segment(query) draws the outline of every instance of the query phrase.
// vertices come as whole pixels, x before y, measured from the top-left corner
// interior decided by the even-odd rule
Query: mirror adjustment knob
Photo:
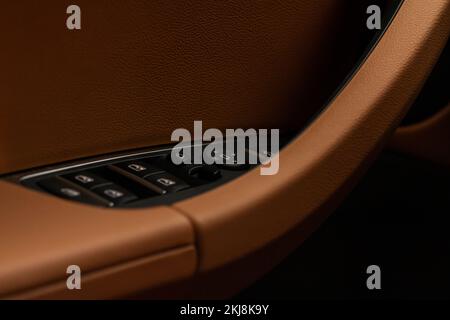
[[[199,178],[204,179],[210,181],[214,181],[220,178],[221,176],[221,171],[216,166],[212,165],[207,165],[202,167],[198,170]]]

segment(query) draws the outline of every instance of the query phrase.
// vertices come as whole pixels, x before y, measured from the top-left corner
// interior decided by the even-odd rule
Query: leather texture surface
[[[84,274],[82,274],[82,285],[81,290],[68,290],[65,279],[54,283],[31,290],[9,296],[6,299],[107,299],[120,298],[132,293],[138,292],[148,288],[154,288],[192,275],[195,269],[196,252],[194,246],[190,245],[129,261]]]
[[[55,32],[53,26],[64,22],[57,5],[48,12],[53,19],[42,19],[37,15],[38,3],[31,5],[34,13],[21,12],[25,25],[34,23],[43,35],[29,38],[29,29],[20,27],[5,35],[5,43],[12,43],[1,53],[6,75],[11,81],[1,91],[6,107],[2,108],[2,172],[98,153],[160,142],[166,139],[167,128],[180,125],[184,120],[188,126],[198,116],[212,119],[208,126],[237,125],[236,119],[254,119],[255,106],[260,106],[261,125],[279,124],[285,117],[301,123],[288,108],[282,113],[272,108],[282,96],[289,78],[286,70],[301,71],[302,67],[279,62],[302,52],[298,63],[315,67],[312,53],[320,42],[312,30],[323,32],[321,27],[331,22],[325,19],[341,1],[320,2],[282,2],[263,10],[258,16],[268,15],[274,19],[268,22],[239,19],[245,8],[258,11],[258,5],[253,2],[232,3],[208,2],[208,16],[196,2],[179,6],[168,2],[152,2],[153,12],[129,10],[128,2],[113,2],[124,12],[134,12],[131,16],[110,13],[106,1],[79,2],[96,10],[86,17],[87,25],[94,16],[103,20],[96,28],[112,31],[109,39],[101,38],[94,30],[87,33],[91,42],[80,41],[84,33],[71,33],[72,41],[66,43],[64,29]],[[341,93],[315,121],[280,153],[280,172],[274,176],[260,176],[256,169],[227,184],[197,197],[166,207],[132,210],[107,210],[69,202],[0,181],[0,234],[5,241],[0,241],[0,296],[22,294],[28,287],[44,294],[52,285],[58,291],[68,265],[77,263],[93,277],[113,274],[123,266],[122,276],[134,268],[139,279],[157,263],[169,272],[143,281],[149,287],[200,271],[217,268],[257,250],[299,225],[322,209],[383,143],[399,122],[430,70],[447,39],[450,28],[450,0],[428,0],[425,7],[422,0],[406,1],[392,25],[364,65]],[[175,38],[166,38],[169,50],[153,50],[145,46],[146,40],[165,40],[138,33],[135,28],[116,28],[124,18],[150,30],[173,33]],[[229,32],[217,33],[213,20],[233,16]],[[296,51],[283,42],[287,30],[297,30],[294,36]],[[311,27],[298,28],[298,16],[290,17],[297,7]],[[194,15],[200,12],[195,24],[178,26],[183,15]],[[286,16],[271,39],[266,34],[283,12]],[[228,39],[230,32],[239,39],[229,48],[218,41],[220,35]],[[206,36],[193,41],[183,37],[187,29]],[[5,13],[23,9],[22,4],[5,4]],[[142,60],[157,72],[150,75],[141,69]],[[133,278],[123,292],[136,289],[137,278]],[[11,14],[0,21],[11,25],[16,16]],[[153,25],[149,14],[165,19]],[[197,79],[186,76],[186,70],[196,70]],[[174,69],[166,65],[167,56],[173,57]],[[192,258],[194,241],[199,262]],[[173,252],[177,256],[165,265],[160,259],[170,259]],[[63,54],[54,48],[53,39],[63,49]],[[27,90],[20,84],[40,84]],[[34,103],[34,107],[24,113],[26,103]],[[212,109],[209,97],[218,96]],[[130,112],[137,116],[131,120],[123,115]],[[144,9],[144,0],[132,4]],[[229,110],[238,110],[240,116],[235,118]],[[74,66],[66,73],[61,73],[68,64]],[[6,63],[17,58],[24,64]],[[102,296],[101,286],[92,287]],[[202,50],[210,50],[208,56],[200,55]],[[106,111],[98,113],[98,105],[102,105]],[[225,16],[212,14],[229,10]],[[94,43],[106,44],[92,49]],[[109,67],[115,71],[104,76]],[[321,11],[329,3],[329,12]],[[270,87],[270,97],[263,94]],[[305,47],[308,39],[315,43]],[[195,68],[186,63],[195,61]],[[68,87],[64,81],[74,81]],[[214,69],[213,65],[228,66]],[[233,77],[225,77],[231,71]],[[136,86],[136,78],[142,86]]]
[[[394,150],[407,154],[412,155],[425,160],[430,160],[434,163],[450,167],[450,104],[448,106],[432,117],[422,122],[413,125],[401,127],[397,130],[391,140],[389,146]]]
[[[132,0],[121,1],[99,0],[80,0],[76,2],[82,9],[82,30],[70,31],[66,29],[66,11],[69,1],[9,1],[2,4],[0,26],[3,31],[0,59],[2,77],[0,89],[1,102],[0,115],[0,174],[110,152],[167,143],[173,130],[181,127],[191,129],[194,120],[204,120],[204,127],[227,128],[249,127],[260,128],[298,128],[312,111],[313,101],[292,104],[289,99],[293,91],[299,94],[309,92],[313,83],[323,82],[322,75],[328,71],[328,62],[337,52],[330,49],[329,42],[350,36],[351,32],[335,33],[346,19],[349,3],[338,0],[304,1],[160,1]]]
[[[241,1],[179,2],[132,0],[123,1],[81,0],[76,2],[82,9],[82,31],[68,31],[65,26],[66,8],[71,2],[20,1],[4,3],[1,10],[2,48],[0,55],[2,74],[0,120],[0,174],[98,154],[158,144],[167,142],[173,129],[192,126],[193,120],[204,120],[206,126],[223,128],[248,127],[299,127],[318,104],[310,101],[301,105],[293,104],[290,95],[293,91],[317,97],[321,95],[310,88],[325,86],[320,74],[327,71],[331,60],[338,59],[339,48],[330,51],[335,41],[350,37],[345,31],[336,36],[335,30],[347,20],[349,5],[338,0],[310,1]],[[94,282],[93,290],[101,290],[98,284],[111,267],[133,266],[134,261],[144,260],[145,270],[151,270],[155,260],[162,269],[158,277],[147,276],[141,284],[151,287],[193,272],[195,265],[192,256],[193,230],[187,219],[172,209],[160,207],[146,210],[105,210],[72,203],[1,182],[0,229],[2,236],[0,247],[0,296],[30,297],[54,294],[67,276],[65,271],[68,264],[79,264]],[[178,249],[184,252],[167,264],[165,258]],[[122,293],[137,287],[121,287]],[[123,279],[124,273],[119,273],[117,280]],[[111,288],[111,294],[120,293]]]
[[[425,4],[422,0],[405,1],[389,29],[360,69],[334,101],[325,109],[305,131],[280,152],[280,169],[277,175],[261,177],[258,168],[227,184],[197,197],[177,203],[173,205],[191,219],[197,232],[200,270],[214,269],[256,250],[279,237],[317,212],[337,193],[342,192],[342,186],[364,165],[386,140],[397,126],[420,89],[447,41],[450,30],[450,0],[430,0]]]
[[[28,289],[67,279],[66,269],[70,265],[78,265],[82,271],[82,275],[133,260],[181,247],[193,245],[194,237],[191,225],[186,218],[168,207],[157,207],[139,210],[110,210],[76,203],[14,185],[8,182],[0,182],[0,233],[2,241],[0,241],[0,296],[12,295]],[[160,284],[162,280],[168,281],[193,272],[195,268],[195,261],[190,253],[184,261],[177,260],[177,264],[163,265],[167,273],[149,274],[141,281],[148,286]],[[124,282],[127,278],[121,278],[118,283]]]

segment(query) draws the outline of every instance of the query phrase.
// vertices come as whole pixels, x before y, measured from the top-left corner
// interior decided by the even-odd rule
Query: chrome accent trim
[[[174,146],[174,147],[167,148],[148,151],[144,151],[115,156],[97,160],[93,160],[76,164],[63,166],[53,169],[46,170],[38,172],[25,175],[19,178],[19,182],[23,182],[27,180],[35,178],[46,175],[51,174],[57,173],[62,171],[74,169],[86,166],[103,163],[111,161],[129,158],[137,156],[141,156],[148,155],[155,153],[170,151],[174,149],[176,150],[184,147],[178,147]],[[201,146],[206,143],[199,143],[189,146],[192,147]]]

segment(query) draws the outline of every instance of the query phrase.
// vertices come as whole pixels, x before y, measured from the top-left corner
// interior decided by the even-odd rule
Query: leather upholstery
[[[329,49],[328,43],[336,38],[335,30],[342,26],[349,5],[339,0],[307,1],[194,1],[98,0],[78,0],[82,13],[82,30],[69,32],[65,25],[67,1],[10,1],[2,4],[0,26],[3,31],[0,58],[2,74],[0,120],[0,174],[104,153],[167,143],[173,130],[181,127],[191,129],[194,120],[203,120],[205,127],[228,128],[246,127],[265,128],[296,128],[302,125],[314,102],[294,104],[288,98],[294,91],[307,92],[327,69],[329,59],[337,53]],[[341,32],[339,38],[350,37],[351,33]]]
[[[389,146],[394,150],[415,156],[422,159],[429,160],[437,164],[450,167],[450,104],[438,113],[430,118],[416,124],[402,127],[397,130],[391,140]]]
[[[0,235],[5,241],[0,241],[0,295],[21,296],[45,295],[60,292],[66,266],[78,262],[99,284],[112,275],[122,274],[116,280],[135,274],[139,276],[130,280],[131,286],[121,288],[126,293],[217,268],[256,251],[322,211],[330,212],[329,200],[344,193],[343,186],[354,177],[386,140],[407,110],[447,40],[450,29],[450,0],[428,0],[426,6],[419,0],[405,2],[394,22],[364,65],[339,95],[317,119],[280,154],[280,173],[274,176],[260,176],[256,169],[229,183],[197,197],[180,202],[171,207],[158,207],[136,210],[107,210],[69,202],[0,181]],[[200,38],[188,42],[177,31],[180,16],[202,11],[199,4],[183,4],[181,9],[176,4],[152,2],[153,12],[128,10],[128,2],[114,2],[126,15],[113,14],[104,1],[93,3],[86,18],[87,27],[92,17],[100,18],[99,31],[112,27],[111,38],[103,39],[92,27],[87,34],[91,42],[81,41],[82,33],[71,35],[71,43],[65,42],[64,30],[54,31],[53,26],[61,23],[57,6],[49,11],[50,21],[35,15],[38,5],[31,5],[34,15],[23,12],[24,24],[30,23],[40,27],[41,36],[28,37],[29,29],[20,26],[5,36],[6,48],[1,54],[9,83],[1,89],[5,107],[1,110],[2,150],[1,167],[4,172],[80,156],[163,141],[168,129],[167,122],[161,123],[161,114],[174,127],[202,115],[211,120],[210,125],[232,123],[237,119],[249,119],[258,105],[261,125],[279,124],[283,117],[292,118],[289,107],[283,114],[274,109],[288,78],[286,70],[300,71],[301,67],[271,61],[282,51],[290,57],[298,53],[277,37],[295,29],[308,39],[310,31],[329,22],[319,19],[314,23],[306,17],[327,16],[317,7],[328,7],[321,2],[302,2],[297,6],[311,26],[298,31],[296,18],[286,19],[275,31],[279,35],[264,42],[266,31],[275,24],[236,18],[243,12],[242,7],[258,11],[259,5],[252,2],[239,3],[207,2],[211,13],[220,8],[233,17],[233,27],[239,27],[234,36],[240,38],[230,49],[215,41],[230,34],[217,34],[213,21],[227,18],[201,14],[195,24],[183,25],[182,30],[198,31],[206,26],[208,46],[202,48]],[[157,34],[161,25],[175,38],[156,39],[147,34],[131,38],[134,28],[115,28],[124,18],[135,19],[140,28],[145,26]],[[289,17],[293,10],[291,2],[282,2],[258,13],[273,14],[274,19],[283,13]],[[151,50],[144,40],[167,42],[166,51]],[[109,297],[101,285],[93,286],[96,297]],[[301,65],[311,64],[311,51],[306,47]],[[22,4],[5,4],[6,12],[20,11]],[[226,81],[228,72],[244,76],[235,82]],[[169,24],[154,23],[149,17],[153,13]],[[144,271],[153,269],[155,262],[159,272],[155,278]],[[173,58],[174,69],[163,63],[168,55]],[[0,22],[11,25],[15,15],[9,15]],[[58,54],[50,40],[54,40],[65,54]],[[62,66],[73,64],[70,78]],[[194,70],[199,78],[191,79],[185,71]],[[151,77],[141,65],[157,70]],[[231,104],[240,115],[232,120]],[[209,97],[218,95],[212,110]],[[144,8],[144,1],[135,1],[133,6]],[[135,118],[124,117],[124,112],[134,112]],[[196,69],[186,65],[190,61],[197,61]],[[23,64],[4,63],[18,58]],[[94,49],[90,46],[98,42],[105,44]],[[24,112],[26,103],[36,106]],[[200,50],[210,50],[207,56],[200,55]],[[77,63],[73,51],[83,58]],[[329,15],[337,2],[331,1]],[[171,12],[180,14],[173,22]],[[251,60],[256,53],[263,56],[259,59]],[[267,87],[271,89],[270,98],[265,95]],[[98,104],[106,108],[98,113]],[[80,1],[81,6],[89,6],[88,2]],[[248,83],[244,91],[239,84]],[[25,50],[29,46],[40,50]],[[237,62],[234,70],[231,61]]]
[[[327,202],[338,194],[347,191],[343,188],[349,180],[360,174],[362,166],[367,166],[373,156],[386,141],[399,123],[422,86],[447,41],[450,31],[450,0],[429,0],[425,6],[419,1],[405,1],[393,22],[377,46],[352,79],[329,106],[311,124],[305,131],[280,152],[280,169],[277,175],[261,176],[257,169],[221,187],[199,196],[176,203],[175,207],[186,215],[194,224],[198,238],[197,243],[200,256],[199,270],[211,270],[242,257],[261,248],[324,209],[331,212]]]
[[[142,289],[192,274],[196,268],[195,253],[192,247],[194,237],[190,223],[187,219],[172,209],[165,207],[155,207],[150,209],[132,210],[114,210],[86,205],[60,199],[44,193],[34,191],[6,182],[0,182],[0,236],[0,297],[21,294],[22,291],[58,282],[65,284],[67,277],[66,270],[69,265],[79,265],[82,271],[82,276],[131,261],[174,249],[191,247],[189,254],[183,253],[183,259],[165,265],[156,259],[157,264],[164,266],[162,271],[147,274],[136,289]],[[117,287],[127,292],[127,285],[120,285],[126,278],[122,276],[116,289],[102,296],[108,297],[117,292]],[[82,288],[80,296],[86,295]],[[114,287],[114,283],[109,284]]]

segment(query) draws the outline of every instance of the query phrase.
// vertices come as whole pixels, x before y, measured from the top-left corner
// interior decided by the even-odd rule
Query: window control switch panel
[[[50,167],[16,175],[6,178],[11,181],[67,200],[105,207],[144,207],[154,205],[169,204],[201,193],[233,179],[246,172],[253,165],[221,165],[201,163],[197,164],[174,164],[172,160],[172,147],[154,148],[132,153],[124,153],[116,155],[99,157],[63,165]],[[176,149],[176,157],[183,157],[183,152],[193,152],[194,147],[203,148],[207,145],[203,144]],[[230,157],[226,154],[216,155],[225,158]]]

